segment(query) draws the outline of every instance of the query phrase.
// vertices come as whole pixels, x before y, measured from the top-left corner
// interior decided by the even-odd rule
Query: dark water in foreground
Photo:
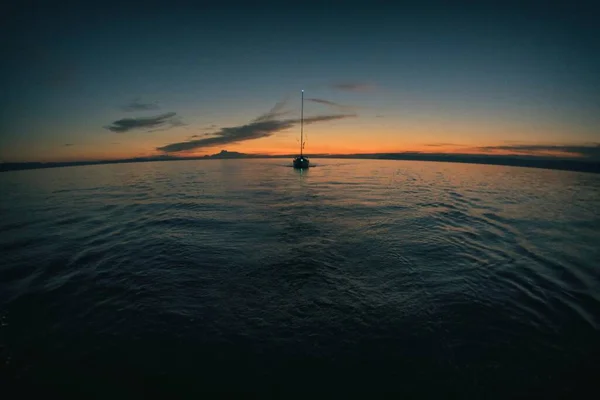
[[[522,168],[425,162],[353,160],[324,160],[304,174],[282,165],[288,160],[212,160],[108,165],[0,173],[0,370],[5,381],[25,390],[40,386],[115,395],[164,392],[172,396],[207,390],[360,391],[394,391],[419,396],[508,398],[520,396],[567,396],[598,387],[597,368],[600,361],[600,175]]]

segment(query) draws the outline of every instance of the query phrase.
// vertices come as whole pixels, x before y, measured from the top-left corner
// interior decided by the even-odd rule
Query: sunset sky
[[[0,65],[0,162],[99,160],[166,154],[182,156],[212,154],[223,150],[268,154],[288,154],[298,152],[301,89],[305,89],[306,153],[432,152],[546,154],[597,158],[600,153],[600,35],[592,6],[538,6],[462,8],[419,2],[420,6],[393,6],[375,2],[285,2],[239,6],[221,1],[210,7],[188,2],[143,2],[61,3],[23,1],[4,7],[1,19],[3,61]]]

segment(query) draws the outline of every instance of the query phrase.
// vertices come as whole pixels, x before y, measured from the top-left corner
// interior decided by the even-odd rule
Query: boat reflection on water
[[[305,176],[309,175],[309,168],[297,168],[293,167],[294,171],[300,176]]]

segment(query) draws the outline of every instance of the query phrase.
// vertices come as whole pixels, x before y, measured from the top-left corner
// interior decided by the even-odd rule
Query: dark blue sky
[[[463,7],[423,2],[411,7],[369,1],[349,6],[347,2],[305,2],[244,5],[222,2],[209,7],[189,2],[93,2],[26,2],[10,5],[2,21],[2,51],[5,56],[0,71],[4,95],[0,101],[0,160],[111,158],[151,153],[170,144],[194,140],[193,135],[223,136],[222,128],[244,126],[288,96],[287,111],[297,113],[299,89],[306,89],[308,96],[355,107],[350,117],[311,126],[314,148],[334,150],[336,141],[345,140],[340,151],[413,149],[441,142],[464,146],[491,146],[513,141],[543,146],[600,143],[600,94],[598,30],[591,5],[516,5]],[[294,129],[286,129],[238,139],[223,140],[224,147],[250,151],[288,152],[295,144]],[[313,102],[306,110],[311,115],[331,115],[338,111]],[[195,152],[214,152],[199,141]],[[152,106],[124,109],[133,102]],[[373,146],[367,146],[363,132],[369,132]],[[114,124],[128,129],[106,129]],[[173,112],[176,117],[160,117]]]

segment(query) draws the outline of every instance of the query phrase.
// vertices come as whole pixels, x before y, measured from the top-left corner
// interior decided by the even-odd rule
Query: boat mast
[[[302,90],[301,96],[301,137],[300,146],[301,150],[300,154],[301,158],[303,154],[304,141],[303,143],[303,104],[304,90]]]

